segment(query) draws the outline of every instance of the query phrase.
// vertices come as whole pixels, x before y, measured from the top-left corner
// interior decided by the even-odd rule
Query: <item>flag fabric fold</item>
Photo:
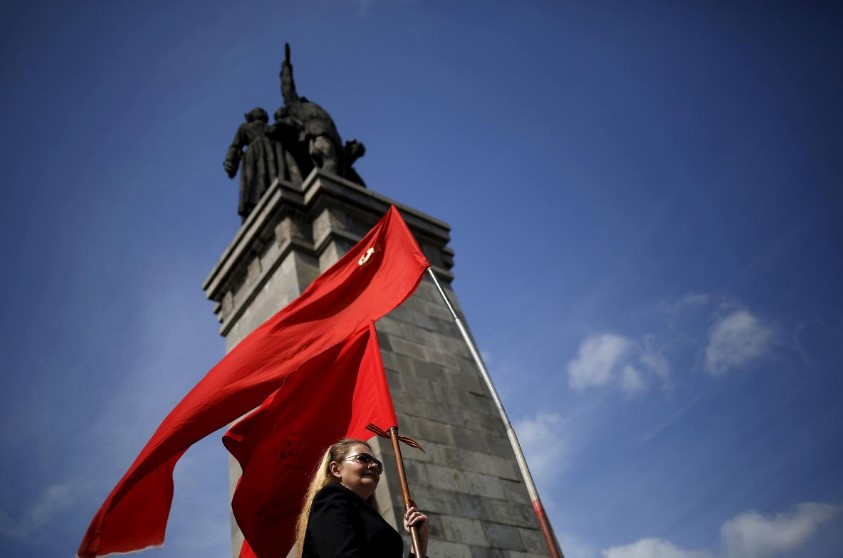
[[[259,558],[286,556],[295,540],[295,525],[306,490],[318,461],[328,446],[345,437],[368,439],[373,435],[365,427],[371,422],[385,430],[398,424],[385,376],[374,323],[344,342],[309,361],[286,379],[285,383],[255,411],[230,428],[222,441],[240,464],[243,471],[232,500],[234,516],[252,552]],[[239,558],[250,556],[249,550],[244,548]]]
[[[370,321],[377,320],[400,304],[414,292],[429,264],[397,210],[393,206],[366,236],[337,262],[316,279],[300,296],[245,338],[214,367],[205,376],[166,417],[131,466],[106,499],[92,520],[77,552],[79,558],[87,558],[134,551],[163,544],[173,493],[172,473],[178,459],[190,445],[260,405],[293,372],[312,359],[344,341]]]

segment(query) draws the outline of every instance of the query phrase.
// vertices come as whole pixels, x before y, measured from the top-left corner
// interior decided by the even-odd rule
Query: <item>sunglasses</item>
[[[347,457],[342,460],[344,461],[355,460],[360,462],[368,467],[372,464],[375,464],[375,470],[377,474],[381,474],[383,471],[383,463],[371,455],[367,453],[359,453],[361,454],[352,455]]]

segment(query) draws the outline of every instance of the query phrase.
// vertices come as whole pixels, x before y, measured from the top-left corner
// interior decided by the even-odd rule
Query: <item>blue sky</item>
[[[358,1],[132,2],[116,0],[78,3],[39,1],[9,4],[0,23],[4,184],[0,332],[6,357],[1,383],[0,548],[4,557],[71,556],[98,506],[169,409],[223,354],[223,342],[200,284],[237,229],[236,182],[227,179],[220,163],[244,112],[258,105],[273,111],[281,102],[277,75],[284,41],[292,43],[298,90],[329,109],[345,138],[361,138],[369,152],[356,166],[372,189],[451,223],[456,258],[454,287],[517,430],[568,558],[695,558],[838,557],[843,551],[843,259],[843,47],[840,4],[817,2],[498,2]],[[192,448],[176,469],[176,494],[165,546],[155,557],[229,555],[226,455],[216,434]]]

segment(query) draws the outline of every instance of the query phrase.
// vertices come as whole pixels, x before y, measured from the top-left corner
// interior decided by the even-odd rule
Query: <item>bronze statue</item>
[[[344,164],[342,176],[364,187],[366,186],[362,178],[352,166],[356,160],[365,155],[366,151],[365,145],[356,139],[346,141],[344,148]]]
[[[239,214],[244,222],[276,178],[299,185],[314,167],[348,179],[365,187],[363,180],[352,166],[354,161],[365,154],[365,146],[355,139],[343,144],[332,118],[322,107],[297,93],[290,58],[290,47],[285,43],[285,55],[281,70],[281,89],[284,105],[275,112],[273,125],[269,125],[267,111],[257,107],[245,115],[246,122],[240,125],[226,155],[223,166],[230,178],[234,178],[240,168]]]
[[[287,150],[284,144],[267,136],[268,115],[263,108],[256,108],[244,115],[246,122],[239,127],[228,150],[223,166],[230,178],[234,178],[240,165],[240,185],[238,213],[244,221],[257,204],[263,194],[276,178],[301,182],[302,178],[295,159]]]
[[[280,74],[282,95],[287,119],[299,127],[298,141],[305,147],[310,162],[299,159],[299,164],[302,168],[315,165],[321,169],[353,180],[364,185],[356,171],[352,172],[351,163],[365,153],[365,148],[361,142],[353,140],[344,146],[334,123],[328,112],[319,105],[303,96],[298,95],[294,81],[289,44],[285,44],[285,55]],[[280,114],[276,111],[276,121]]]

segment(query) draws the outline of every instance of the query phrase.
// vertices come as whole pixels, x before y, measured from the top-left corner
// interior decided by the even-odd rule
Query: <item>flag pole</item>
[[[394,426],[388,430],[395,458],[405,511],[410,508],[410,494],[401,451],[399,444],[398,428]],[[425,558],[425,555],[420,552],[421,546],[417,526],[410,526],[410,535],[412,540],[413,550],[416,558]]]
[[[451,314],[491,394],[492,398],[503,421],[521,473],[527,489],[548,550],[552,558],[564,558],[543,507],[518,439],[489,374],[478,351],[465,326],[457,314],[446,293],[439,282],[432,268],[428,266],[427,271],[433,281]]]

